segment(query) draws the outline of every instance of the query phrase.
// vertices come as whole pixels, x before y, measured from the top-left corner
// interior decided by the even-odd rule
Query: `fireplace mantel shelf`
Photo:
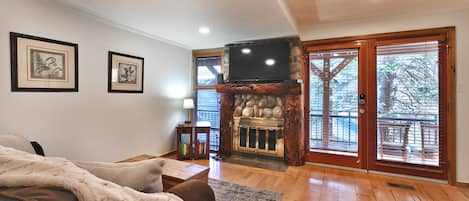
[[[216,85],[217,92],[229,94],[242,93],[246,94],[269,95],[301,95],[301,84],[295,83],[257,83],[243,84],[237,83],[239,84],[220,84]]]

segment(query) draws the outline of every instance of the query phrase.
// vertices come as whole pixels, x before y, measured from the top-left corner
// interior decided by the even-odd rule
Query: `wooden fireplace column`
[[[303,105],[301,93],[301,84],[293,83],[264,83],[262,84],[220,84],[216,86],[217,92],[221,93],[220,124],[220,144],[219,153],[223,156],[230,156],[232,152],[232,144],[233,130],[232,126],[234,107],[234,94],[245,94],[268,95],[285,96],[284,115],[284,119],[285,159],[288,165],[299,166],[305,164],[305,135],[303,127]]]
[[[230,93],[223,93],[221,94],[220,121],[220,139],[219,154],[222,156],[229,156],[231,155],[232,147],[232,124],[234,108],[234,94]],[[218,88],[217,86],[217,90],[218,92]]]

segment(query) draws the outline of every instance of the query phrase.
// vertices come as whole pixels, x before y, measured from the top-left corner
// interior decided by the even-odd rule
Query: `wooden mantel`
[[[291,82],[284,82],[282,83],[260,83],[238,84],[220,84],[216,86],[216,90],[221,94],[220,140],[220,146],[219,153],[223,156],[230,156],[232,152],[232,133],[233,129],[232,126],[234,107],[234,94],[247,94],[268,95],[285,96],[284,114],[285,158],[288,165],[293,165],[295,166],[304,165],[305,161],[305,136],[303,126],[303,100],[301,92],[302,84]]]
[[[295,83],[253,83],[251,84],[218,84],[216,87],[217,92],[222,93],[231,94],[235,93],[246,94],[269,95],[301,95],[301,84]]]

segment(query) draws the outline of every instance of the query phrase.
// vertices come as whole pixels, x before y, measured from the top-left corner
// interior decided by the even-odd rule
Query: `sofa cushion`
[[[165,161],[158,159],[152,159],[137,162],[119,163],[92,162],[82,161],[73,161],[77,166],[82,168],[88,171],[98,177],[102,179],[107,180],[122,186],[126,186],[142,192],[149,193],[163,192],[162,177],[162,169]]]
[[[32,201],[36,200],[39,201],[43,200],[44,201],[48,200],[53,201],[51,200],[70,201],[78,201],[77,197],[70,191],[63,188],[57,187],[36,186],[26,187],[0,187],[0,201],[12,201],[25,200]]]
[[[19,150],[30,153],[34,154],[36,153],[34,149],[29,140],[22,136],[17,134],[12,134],[8,133],[10,134],[0,134],[0,145],[7,147],[13,148]]]
[[[197,201],[215,201],[215,195],[213,190],[208,184],[198,180],[188,180],[169,189],[168,192],[176,195],[186,201],[186,200]]]

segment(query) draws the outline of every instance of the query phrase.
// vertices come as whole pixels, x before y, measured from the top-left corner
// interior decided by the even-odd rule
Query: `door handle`
[[[358,99],[359,99],[358,102],[359,105],[365,105],[366,103],[366,97],[364,93],[360,93]]]

